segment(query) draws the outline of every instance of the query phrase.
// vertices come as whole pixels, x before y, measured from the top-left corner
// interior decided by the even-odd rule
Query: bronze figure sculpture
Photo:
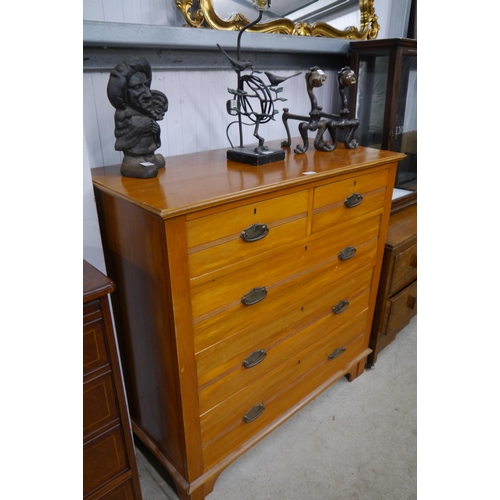
[[[326,81],[326,75],[318,66],[310,68],[305,76],[308,94],[311,104],[311,110],[308,117],[289,113],[289,109],[284,107],[282,118],[287,134],[287,140],[282,142],[283,147],[291,147],[291,140],[288,119],[302,120],[298,127],[303,143],[302,145],[297,145],[293,152],[297,154],[305,153],[309,147],[308,131],[317,131],[314,143],[315,149],[322,151],[333,151],[337,145],[337,130],[346,130],[344,142],[346,148],[353,149],[357,147],[358,143],[353,137],[355,131],[359,125],[359,119],[348,119],[349,113],[345,88],[356,82],[355,74],[349,67],[345,67],[340,70],[337,77],[341,102],[341,108],[338,115],[324,112],[318,103],[313,91],[314,89],[322,86]],[[327,129],[332,137],[332,143],[325,141],[324,134]]]
[[[160,127],[157,121],[162,120],[168,108],[168,100],[164,93],[157,90],[151,90],[152,72],[149,62],[143,58],[136,58],[121,62],[111,71],[107,89],[108,99],[115,109],[115,150],[123,151],[124,155],[121,167],[121,174],[126,177],[143,178],[152,178],[158,174],[158,169],[165,166],[165,160],[162,154],[155,154],[156,150],[161,146]]]

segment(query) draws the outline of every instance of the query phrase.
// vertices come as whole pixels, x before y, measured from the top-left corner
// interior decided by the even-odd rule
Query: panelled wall
[[[153,68],[153,79],[152,88],[160,90],[166,94],[169,100],[169,110],[160,124],[162,144],[158,151],[166,157],[168,166],[168,158],[180,154],[230,147],[226,134],[226,128],[232,119],[226,112],[226,101],[231,97],[227,89],[236,87],[236,72],[219,64],[212,69],[209,64],[203,64],[201,69],[180,63],[177,67]],[[103,256],[90,172],[90,168],[122,162],[122,153],[114,150],[114,109],[107,98],[106,89],[111,66],[122,61],[121,55],[120,59],[96,69],[84,69],[83,78],[83,258],[100,270],[106,272]],[[341,67],[338,59],[328,68],[306,52],[293,67],[277,70],[273,63],[273,56],[266,58],[266,66],[256,65],[256,69],[274,71],[282,75],[289,75],[302,70],[301,75],[285,82],[283,96],[289,101],[275,103],[279,113],[276,120],[260,128],[260,132],[267,140],[282,139],[287,136],[281,118],[282,108],[288,107],[292,113],[309,114],[310,102],[306,92],[304,74],[311,66],[318,65],[324,69],[328,79],[323,87],[315,90],[318,101],[325,111],[338,112],[338,96],[335,72]],[[184,21],[173,0],[83,0],[83,15],[85,21],[181,27]],[[251,127],[244,127],[245,143],[255,143]],[[230,129],[230,137],[236,145],[238,139],[236,125]],[[292,135],[298,136],[297,121],[292,121]],[[378,0],[380,7],[393,0]],[[271,40],[280,35],[265,35]],[[277,63],[280,58],[279,50],[275,55]],[[244,34],[242,48],[246,47]],[[378,16],[382,28],[384,23]]]

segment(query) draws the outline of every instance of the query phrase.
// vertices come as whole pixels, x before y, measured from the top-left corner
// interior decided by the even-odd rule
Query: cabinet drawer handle
[[[362,195],[357,193],[354,193],[345,199],[344,204],[347,208],[352,208],[357,206],[361,204],[363,200],[363,196]]]
[[[249,306],[257,303],[264,299],[267,295],[267,291],[265,287],[256,287],[251,290],[241,298],[241,301],[244,305]]]
[[[348,246],[342,250],[338,255],[339,260],[345,261],[353,257],[356,253],[356,248],[351,246]]]
[[[335,314],[339,314],[345,311],[349,306],[349,301],[347,300],[342,300],[339,302],[333,307],[332,312]]]
[[[409,295],[407,299],[407,307],[413,310],[416,308],[416,297]]]
[[[265,350],[263,348],[262,350],[256,351],[254,352],[243,361],[242,366],[246,368],[251,368],[257,365],[264,360],[267,354]]]
[[[255,223],[245,229],[240,233],[240,237],[247,242],[252,242],[257,241],[264,238],[269,232],[269,227],[265,224],[259,223]]]
[[[413,268],[417,269],[417,256],[416,254],[412,254],[410,260],[410,266]]]
[[[265,407],[263,403],[260,404],[255,406],[250,410],[243,416],[243,420],[245,423],[249,423],[253,421],[259,417],[264,411]]]
[[[346,351],[346,348],[344,347],[340,347],[336,349],[328,356],[328,360],[332,360],[334,359]]]

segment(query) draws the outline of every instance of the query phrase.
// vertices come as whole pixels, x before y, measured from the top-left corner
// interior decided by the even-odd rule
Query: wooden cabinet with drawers
[[[87,262],[83,260],[83,496],[85,500],[142,500],[132,438],[130,420],[128,415],[119,362],[109,308],[108,296],[115,288],[114,283]]]
[[[411,319],[417,314],[417,203],[392,212],[390,219],[381,275],[372,329],[370,344],[372,351],[368,357],[368,368],[376,362],[379,352],[396,338],[397,333],[408,324]]]
[[[181,499],[202,500],[213,489],[215,481],[225,467],[345,374],[352,380],[362,373],[370,350],[368,345],[391,203],[392,188],[400,153],[364,148],[348,150],[340,146],[331,153],[310,150],[302,156],[288,152],[284,161],[256,167],[226,160],[226,149],[172,157],[156,178],[143,180],[121,177],[118,165],[93,169],[93,179],[107,269],[117,286],[113,304],[134,431],[172,476]]]

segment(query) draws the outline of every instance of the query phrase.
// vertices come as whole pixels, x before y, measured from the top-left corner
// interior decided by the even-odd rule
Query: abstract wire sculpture
[[[317,99],[312,89],[322,86],[326,81],[326,74],[318,67],[312,67],[305,75],[307,90],[311,103],[311,110],[308,117],[289,113],[289,109],[284,107],[282,118],[287,134],[287,140],[282,142],[283,147],[291,147],[291,140],[288,119],[303,120],[298,126],[300,134],[303,140],[303,144],[298,146],[293,150],[297,155],[307,152],[309,144],[308,131],[317,131],[314,145],[317,150],[324,151],[333,151],[337,145],[337,130],[347,130],[344,141],[345,147],[349,149],[355,149],[359,145],[353,137],[354,133],[359,126],[359,119],[348,119],[349,113],[345,88],[357,82],[354,72],[349,67],[345,67],[340,70],[337,77],[341,102],[341,108],[338,114],[330,114],[322,111],[322,107],[318,106]],[[327,129],[332,137],[332,143],[326,142],[323,135]]]
[[[229,115],[237,117],[237,119],[229,124],[226,130],[226,134],[232,148],[227,153],[227,159],[253,165],[261,165],[284,159],[285,155],[285,150],[270,150],[265,144],[265,139],[259,133],[260,126],[274,120],[279,111],[275,109],[274,102],[288,100],[278,95],[284,91],[279,85],[290,78],[297,76],[302,72],[289,76],[281,76],[265,71],[264,72],[255,70],[251,61],[241,59],[241,38],[243,33],[261,20],[264,11],[269,8],[271,0],[254,0],[254,5],[259,11],[258,18],[241,29],[237,39],[237,54],[235,59],[230,56],[217,43],[218,47],[227,58],[238,77],[238,84],[237,89],[228,88],[228,92],[235,97],[227,102],[226,107]],[[258,146],[254,148],[243,146],[243,125],[254,127],[253,135],[258,139]],[[239,146],[234,147],[229,135],[229,128],[238,123],[239,139]],[[257,75],[264,73],[269,81],[266,85],[263,80]],[[244,123],[244,117],[251,123]]]

